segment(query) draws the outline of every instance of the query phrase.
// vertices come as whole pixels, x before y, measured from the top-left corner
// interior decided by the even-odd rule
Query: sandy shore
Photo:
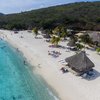
[[[35,39],[32,33],[28,33],[27,31],[22,31],[17,34],[12,33],[14,32],[4,30],[0,30],[0,36],[5,39],[11,44],[15,47],[19,49],[24,55],[27,59],[32,65],[36,66],[35,71],[37,71],[46,81],[51,87],[55,89],[61,99],[62,100],[100,100],[100,63],[100,55],[96,55],[98,54],[94,51],[92,50],[86,50],[87,53],[89,58],[94,62],[95,66],[95,70],[96,76],[93,80],[89,80],[83,79],[80,77],[76,76],[69,72],[64,74],[60,71],[60,68],[64,66],[62,64],[60,61],[65,59],[65,58],[70,56],[76,53],[69,51],[65,48],[50,48],[49,46],[50,44],[46,42],[44,38],[40,35],[38,37],[40,38],[36,39]],[[48,55],[48,51],[54,51],[52,50],[58,51],[62,54],[57,58],[51,57],[53,56]],[[60,43],[62,46],[66,46],[66,42],[62,42]],[[20,37],[23,36],[23,38]]]

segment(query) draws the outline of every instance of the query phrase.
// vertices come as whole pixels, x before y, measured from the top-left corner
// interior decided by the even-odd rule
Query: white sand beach
[[[23,51],[24,56],[27,58],[28,62],[35,66],[36,66],[35,71],[42,76],[45,80],[58,94],[61,99],[62,100],[100,100],[100,55],[98,55],[95,51],[91,50],[86,50],[87,56],[94,62],[95,66],[94,68],[96,76],[94,79],[90,80],[83,79],[82,77],[76,76],[69,72],[63,74],[61,70],[60,70],[63,65],[61,62],[61,60],[63,60],[68,57],[76,53],[72,51],[69,51],[65,48],[51,48],[49,47],[50,43],[46,42],[44,38],[40,35],[38,37],[40,38],[36,39],[35,40],[33,33],[29,33],[26,31],[21,31],[17,34],[13,34],[15,33],[13,31],[1,30],[0,31],[0,37],[1,37],[6,40],[15,47],[19,49],[22,53]],[[59,57],[55,58],[49,55],[48,56],[48,51],[52,51],[54,50],[60,52],[61,54]],[[60,42],[61,45],[66,47],[67,42]],[[22,38],[20,37],[23,36]]]

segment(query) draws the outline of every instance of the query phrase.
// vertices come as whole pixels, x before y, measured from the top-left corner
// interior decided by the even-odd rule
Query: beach
[[[34,70],[40,75],[41,75],[46,82],[56,91],[61,100],[100,100],[100,62],[100,55],[98,55],[95,51],[88,49],[86,49],[87,56],[93,61],[95,65],[94,69],[96,74],[96,76],[94,79],[90,80],[83,79],[82,77],[76,76],[70,72],[63,74],[61,70],[59,70],[63,67],[63,63],[62,65],[61,61],[70,56],[74,54],[75,54],[75,52],[67,50],[66,48],[53,48],[49,47],[50,43],[46,42],[46,41],[40,34],[37,39],[35,39],[33,33],[29,33],[26,31],[21,31],[17,34],[13,34],[15,33],[13,31],[1,30],[0,31],[0,37],[1,37],[17,49],[22,52],[24,56],[30,64],[36,66]],[[59,57],[55,58],[48,54],[49,51],[53,51],[54,50],[60,52],[61,54]],[[67,42],[62,41],[61,43],[60,41],[60,45],[66,47]]]

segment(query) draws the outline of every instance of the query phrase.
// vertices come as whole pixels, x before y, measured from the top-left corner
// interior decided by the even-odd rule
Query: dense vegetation
[[[0,16],[5,15],[2,13],[0,13]]]
[[[57,26],[66,26],[68,28],[79,30],[100,30],[100,2],[79,2],[81,3],[76,3],[68,4],[57,6],[46,8],[35,10],[24,12],[23,12],[16,14],[12,14],[4,15],[0,16],[0,28],[13,29],[13,28],[20,29],[26,29],[36,27],[48,29],[55,28]]]

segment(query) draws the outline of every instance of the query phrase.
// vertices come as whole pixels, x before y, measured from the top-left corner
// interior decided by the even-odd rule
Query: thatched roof
[[[67,45],[71,47],[75,46],[75,40],[74,39],[70,39]]]
[[[89,32],[88,33],[90,37],[91,37],[94,42],[97,41],[100,43],[100,32],[96,31],[91,31]]]
[[[69,67],[78,73],[83,73],[88,71],[92,69],[93,66],[94,68],[94,65],[92,61],[87,57],[85,52],[83,51],[81,51],[81,52],[77,54],[65,59],[66,63],[67,62]]]

